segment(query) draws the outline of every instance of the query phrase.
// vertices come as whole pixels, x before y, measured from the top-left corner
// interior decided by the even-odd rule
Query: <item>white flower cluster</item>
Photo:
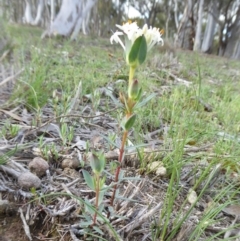
[[[154,27],[155,28],[150,27],[149,29],[146,23],[143,27],[144,28],[139,28],[136,22],[128,22],[122,25],[115,25],[122,31],[117,31],[111,36],[110,40],[111,44],[114,41],[122,46],[127,56],[131,49],[131,48],[135,41],[138,37],[144,35],[146,39],[147,45],[147,51],[148,51],[155,45],[159,43],[163,44],[163,40],[161,37],[162,35],[158,28]],[[125,35],[125,46],[122,41],[118,36]]]

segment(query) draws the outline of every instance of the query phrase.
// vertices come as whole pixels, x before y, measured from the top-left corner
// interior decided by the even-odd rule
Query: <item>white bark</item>
[[[166,28],[166,39],[168,39],[169,35],[169,27],[170,13],[170,9],[172,5],[172,0],[170,0],[169,3],[166,4],[168,4],[167,11]]]
[[[177,30],[179,25],[178,16],[178,0],[174,0],[174,19],[176,28]]]
[[[53,22],[55,17],[55,1],[53,0],[51,0],[50,4],[51,12],[51,22]]]
[[[218,3],[216,0],[212,0],[210,7],[209,13],[208,13],[206,29],[205,28],[204,36],[201,49],[202,52],[210,52],[212,47],[216,27],[217,19],[219,18],[219,14]]]
[[[192,49],[192,38],[191,33],[193,27],[195,27],[191,25],[191,23],[190,19],[193,18],[193,0],[186,0],[186,4],[182,18],[178,28],[175,45],[178,47],[186,49]]]
[[[92,8],[96,2],[96,0],[88,0],[86,4],[83,3],[83,10],[81,16],[79,18],[77,23],[71,36],[71,39],[76,39],[76,38],[78,34],[82,27],[82,32],[85,34],[87,34],[86,30],[89,22],[90,17],[90,13]]]
[[[232,25],[230,31],[228,32],[229,38],[228,36],[227,45],[224,54],[225,57],[227,57],[235,59],[240,59],[240,7],[239,5],[237,9],[233,9],[237,11],[235,16],[236,16],[235,20]]]
[[[63,0],[62,3],[60,10],[53,22],[51,22],[49,29],[44,32],[42,36],[42,37],[55,35],[70,36],[71,34],[71,39],[75,39],[81,29],[86,30],[90,13],[92,8],[96,2],[98,0]]]
[[[231,58],[236,59],[240,59],[240,37],[237,42],[235,44],[234,50],[232,55]]]
[[[201,41],[202,25],[202,20],[203,10],[204,0],[199,0],[200,2],[199,1],[198,16],[197,25],[195,37],[194,42],[194,51],[199,51],[201,46]]]
[[[36,18],[34,19],[33,20],[32,14],[32,10],[31,1],[29,0],[25,0],[26,4],[24,18],[24,23],[30,24],[33,25],[37,25],[41,22],[42,18],[42,14],[44,9],[44,0],[39,0],[38,3]]]
[[[37,14],[35,19],[32,23],[32,25],[37,25],[41,22],[42,18],[42,14],[44,9],[44,0],[40,0],[38,1]]]
[[[31,24],[33,21],[31,10],[32,9],[31,6],[31,2],[30,4],[29,0],[25,0],[26,4],[24,18],[24,23]]]

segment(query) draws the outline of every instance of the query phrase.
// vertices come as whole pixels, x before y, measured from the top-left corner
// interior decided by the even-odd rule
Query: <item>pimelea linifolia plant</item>
[[[155,45],[161,43],[163,46],[163,41],[161,37],[163,33],[157,28],[148,27],[146,23],[142,28],[138,27],[137,22],[128,22],[122,25],[116,25],[119,30],[121,31],[117,31],[111,36],[110,41],[111,43],[115,42],[120,44],[124,50],[125,58],[126,62],[129,67],[129,73],[128,90],[126,94],[120,93],[120,100],[124,107],[125,116],[121,122],[121,126],[123,130],[122,142],[121,143],[119,156],[118,160],[120,165],[117,167],[115,175],[115,183],[112,196],[111,195],[110,205],[113,206],[117,188],[117,184],[119,180],[119,176],[122,162],[123,162],[125,145],[127,140],[129,130],[132,128],[136,119],[136,115],[134,112],[140,102],[142,94],[142,89],[140,86],[139,80],[134,79],[134,75],[137,68],[146,60],[147,54]],[[125,44],[121,40],[120,36],[124,36]],[[146,102],[145,100],[140,103]]]
[[[163,44],[163,41],[161,37],[161,32],[156,28],[149,27],[145,24],[142,29],[138,27],[136,22],[128,22],[122,25],[115,25],[122,31],[117,31],[111,36],[110,40],[111,44],[114,41],[122,46],[124,50],[126,62],[129,67],[129,75],[128,90],[126,94],[120,92],[120,100],[124,109],[125,115],[121,123],[121,126],[123,130],[123,134],[118,161],[120,165],[117,166],[115,173],[115,178],[113,188],[113,193],[110,202],[110,206],[113,206],[120,175],[121,167],[124,157],[124,152],[129,130],[133,127],[136,117],[134,111],[137,107],[137,104],[143,105],[147,102],[146,99],[141,102],[142,90],[138,80],[134,78],[135,71],[145,60],[149,51],[150,51],[152,47],[159,43]],[[92,177],[87,171],[83,170],[84,178],[87,184],[96,194],[95,207],[95,211],[87,207],[92,205],[86,200],[85,200],[88,205],[86,207],[87,211],[92,215],[92,227],[96,224],[97,220],[101,219],[97,214],[103,210],[103,200],[104,194],[109,187],[106,187],[105,182],[105,176],[101,175],[105,167],[105,156],[101,153],[92,153],[90,157],[90,163],[93,173]],[[123,43],[119,36],[124,36],[125,40],[125,46]],[[110,213],[109,211],[108,216],[109,218]],[[90,223],[86,223],[87,226]]]

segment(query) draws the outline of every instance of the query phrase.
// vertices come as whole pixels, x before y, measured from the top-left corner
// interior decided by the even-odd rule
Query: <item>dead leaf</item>
[[[0,109],[0,111],[13,118],[14,119],[22,122],[24,120],[22,118],[15,114],[11,112],[6,110]]]
[[[232,205],[230,205],[223,209],[222,211],[227,214],[235,216],[240,216],[240,205],[234,204]]]

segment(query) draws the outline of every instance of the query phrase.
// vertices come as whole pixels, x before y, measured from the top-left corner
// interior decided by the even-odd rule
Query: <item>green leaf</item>
[[[133,126],[136,119],[136,114],[132,114],[127,120],[124,125],[125,130],[127,130],[128,131],[131,127],[132,129],[132,125]]]
[[[120,170],[119,177],[120,182],[123,178],[124,176],[124,171],[122,170]]]
[[[90,164],[92,169],[94,173],[98,173],[98,174],[102,173],[103,169],[104,170],[105,165],[106,161],[105,163],[105,158],[103,154],[101,153],[92,153],[90,159]]]
[[[143,35],[139,37],[138,37],[133,44],[131,49],[129,53],[128,60],[130,65],[137,66],[145,61],[147,53],[147,44],[146,39],[144,35]]]
[[[87,171],[83,170],[82,171],[83,175],[86,182],[90,189],[92,189],[94,192],[96,188],[95,189],[94,180],[93,178]]]
[[[136,101],[139,101],[142,95],[142,87],[140,87],[137,98],[136,97]]]
[[[16,152],[17,152],[18,148],[16,145],[15,149],[13,149],[7,152],[0,156],[0,165],[3,165],[7,163],[9,159],[9,157],[13,156]]]
[[[111,98],[116,106],[118,107],[122,107],[123,106],[121,102],[119,102],[119,99],[115,98],[113,94],[113,91],[108,89],[109,88],[104,88],[105,94]]]
[[[83,222],[84,221],[80,222],[80,227],[88,227],[93,223],[92,219],[91,221],[87,221]]]
[[[84,202],[85,210],[85,211],[89,213],[90,215],[94,215],[96,211],[95,207],[94,207],[86,198]]]
[[[100,203],[102,204],[99,204],[98,208],[98,212],[101,213],[102,213],[105,207],[104,203]]]
[[[147,97],[140,102],[138,102],[135,106],[135,108],[139,108],[143,106],[148,102],[155,97],[157,96],[155,95],[157,94],[153,93]]]
[[[105,234],[100,230],[101,229],[96,226],[93,226],[93,228],[98,234],[103,235]]]
[[[102,203],[104,197],[105,191],[106,190],[103,190],[99,192],[99,198],[98,201],[99,199],[98,205]]]
[[[104,177],[100,178],[99,183],[100,190],[101,189],[104,187],[106,179],[106,176],[102,176]]]

